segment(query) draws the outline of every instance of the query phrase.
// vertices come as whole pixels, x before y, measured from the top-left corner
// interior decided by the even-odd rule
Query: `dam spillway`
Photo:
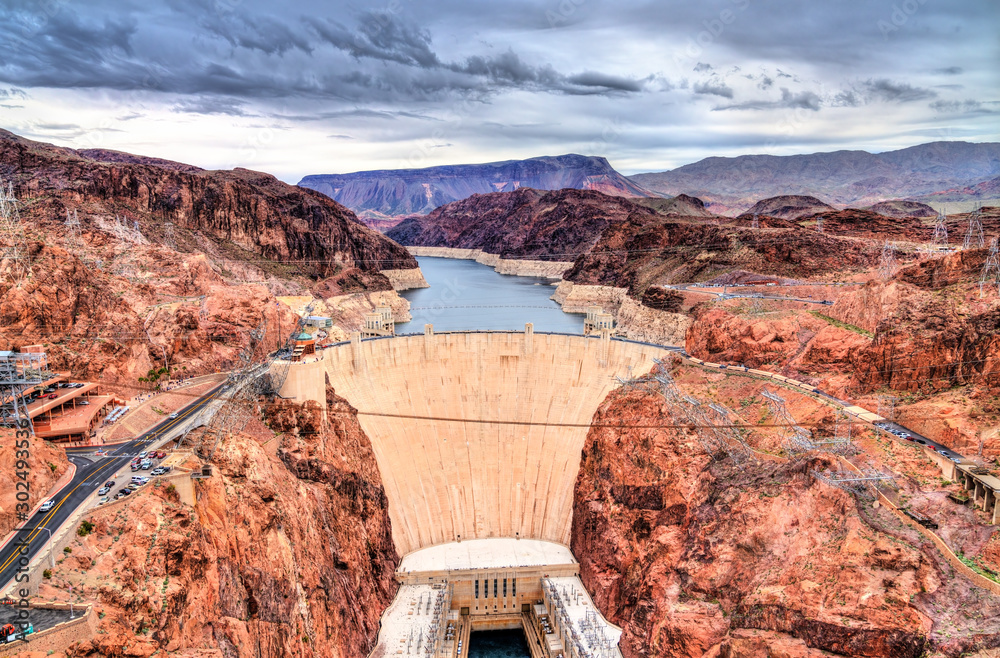
[[[292,364],[281,395],[325,404],[325,380],[359,411],[359,422],[370,438],[387,494],[394,540],[401,556],[428,546],[463,540],[502,537],[545,540],[567,545],[570,540],[573,491],[589,423],[606,394],[620,383],[615,377],[644,374],[654,366],[653,359],[669,353],[665,348],[606,338],[532,333],[530,326],[523,332],[469,332],[404,336],[342,343],[324,350],[309,362]]]

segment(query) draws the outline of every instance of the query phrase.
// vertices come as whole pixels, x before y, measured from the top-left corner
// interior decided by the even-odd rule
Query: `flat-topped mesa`
[[[670,353],[662,348],[599,337],[540,334],[529,331],[525,333],[458,333],[355,340],[329,348],[313,363],[292,364],[281,395],[303,401],[311,398],[323,404],[325,380],[358,410],[358,419],[371,440],[387,493],[395,543],[400,554],[442,543],[492,537],[531,538],[567,544],[570,536],[573,485],[578,471],[581,449],[594,411],[620,377],[648,372],[656,358]]]

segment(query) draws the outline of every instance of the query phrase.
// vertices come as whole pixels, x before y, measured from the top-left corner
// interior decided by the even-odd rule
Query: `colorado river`
[[[431,257],[418,257],[418,261],[425,278],[431,287],[406,291],[400,294],[411,303],[412,322],[397,324],[397,333],[421,333],[426,323],[434,324],[435,331],[473,330],[523,330],[525,323],[532,322],[536,331],[582,333],[584,315],[564,313],[556,302],[549,299],[555,289],[550,279],[504,275],[498,274],[491,268],[474,261]]]

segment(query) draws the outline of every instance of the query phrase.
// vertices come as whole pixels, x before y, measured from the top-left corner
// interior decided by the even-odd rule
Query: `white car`
[[[42,503],[39,509],[39,512],[47,512],[51,510],[55,505],[55,501],[50,499]]]
[[[179,414],[178,412],[174,412],[167,417],[170,419],[174,419],[178,418]]]

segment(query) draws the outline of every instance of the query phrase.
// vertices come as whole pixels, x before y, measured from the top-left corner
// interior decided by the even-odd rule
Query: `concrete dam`
[[[281,395],[301,401],[314,400],[324,405],[326,380],[359,411],[359,422],[371,440],[388,499],[395,544],[403,559],[396,576],[403,586],[384,618],[378,646],[397,653],[392,633],[422,632],[419,612],[433,596],[444,617],[426,620],[425,628],[452,628],[451,637],[473,628],[524,627],[554,628],[540,618],[555,611],[534,610],[539,600],[554,606],[572,590],[581,615],[594,610],[578,578],[578,565],[569,550],[574,486],[590,421],[608,392],[620,385],[617,378],[646,374],[668,349],[634,342],[611,340],[607,330],[600,336],[535,334],[530,323],[524,332],[467,332],[435,334],[429,324],[424,334],[361,340],[360,334],[290,367]],[[444,636],[432,655],[447,656]]]

